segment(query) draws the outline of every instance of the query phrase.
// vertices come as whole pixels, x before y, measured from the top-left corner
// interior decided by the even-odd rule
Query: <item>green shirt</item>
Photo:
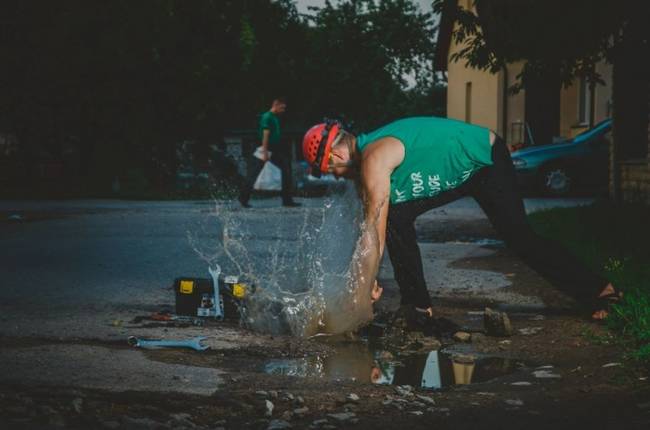
[[[405,159],[391,174],[390,202],[394,204],[434,196],[442,192],[456,188],[466,181],[481,168],[492,164],[489,129],[455,120],[436,117],[412,117],[393,122],[367,134],[362,134],[357,137],[357,147],[361,152],[368,144],[385,137],[395,137],[405,146]]]
[[[277,115],[270,111],[267,111],[260,116],[258,135],[261,143],[263,136],[263,130],[267,129],[270,131],[269,138],[269,145],[272,146],[278,145],[280,142],[280,125],[279,120]]]

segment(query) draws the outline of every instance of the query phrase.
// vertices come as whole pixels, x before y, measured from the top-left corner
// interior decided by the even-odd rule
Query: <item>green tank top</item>
[[[403,161],[391,174],[390,202],[394,204],[434,196],[442,192],[456,188],[466,181],[477,171],[483,167],[492,165],[490,138],[488,128],[468,124],[460,121],[436,117],[414,117],[398,120],[369,133],[357,135],[357,149],[362,152],[368,144],[385,137],[395,137],[405,146],[405,156]]]

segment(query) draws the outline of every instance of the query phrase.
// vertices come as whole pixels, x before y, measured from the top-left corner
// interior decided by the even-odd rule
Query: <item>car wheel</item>
[[[558,196],[563,196],[568,194],[572,189],[572,178],[570,173],[566,167],[560,166],[549,166],[543,170],[540,179],[542,191],[547,195]]]

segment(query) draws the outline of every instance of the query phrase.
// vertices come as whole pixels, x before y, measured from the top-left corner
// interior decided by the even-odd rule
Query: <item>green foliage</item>
[[[248,71],[253,59],[253,53],[255,46],[256,42],[254,29],[249,22],[246,17],[242,17],[241,21],[240,42],[240,48],[242,55],[242,63],[241,67],[242,71]]]
[[[577,77],[584,77],[593,83],[602,81],[594,66],[598,61],[611,59],[616,54],[617,50],[631,39],[644,39],[647,48],[647,22],[649,7],[648,2],[636,0],[607,1],[575,0],[560,3],[541,0],[473,0],[474,11],[463,9],[456,0],[434,0],[434,11],[443,11],[459,23],[454,35],[456,43],[463,44],[463,48],[452,56],[453,61],[465,60],[467,65],[480,69],[495,72],[507,64],[519,61],[526,61],[518,83],[513,89],[518,91],[529,79],[550,74],[559,78],[567,86]]]
[[[611,307],[607,325],[622,335],[623,343],[631,347],[633,356],[650,364],[650,254],[646,245],[650,240],[650,227],[647,222],[650,217],[650,208],[641,206],[618,206],[602,203],[589,206],[536,212],[528,217],[537,232],[544,236],[561,242],[590,267],[606,276],[614,286],[624,292],[624,299]]]
[[[107,190],[115,177],[124,177],[133,169],[142,169],[151,183],[162,172],[166,187],[174,183],[176,145],[183,140],[196,141],[201,149],[196,154],[208,154],[207,145],[219,142],[225,129],[254,128],[257,115],[268,107],[273,97],[283,94],[289,97],[289,108],[283,124],[288,128],[303,128],[327,116],[343,116],[360,126],[370,127],[403,115],[432,113],[434,90],[431,62],[433,50],[433,24],[430,16],[420,12],[411,0],[346,0],[328,3],[311,17],[300,16],[292,0],[114,0],[105,2],[32,0],[27,2],[2,2],[0,13],[1,40],[4,60],[0,73],[0,132],[16,134],[28,162],[38,153],[61,154],[65,145],[73,145],[80,155],[81,176]],[[406,88],[404,75],[413,76],[414,86]]]
[[[431,16],[420,12],[411,0],[380,1],[364,0],[342,0],[335,4],[328,2],[309,19],[309,38],[310,60],[305,66],[307,111],[311,122],[318,120],[324,115],[348,118],[361,128],[373,127],[397,117],[413,114],[427,114],[433,112],[432,83],[433,34],[434,30]],[[415,86],[406,92],[405,75],[413,76]]]
[[[645,362],[650,361],[650,343],[644,345],[637,349],[634,353],[634,357],[638,359],[638,360],[645,361]]]
[[[626,291],[624,300],[619,305],[613,305],[611,311],[612,315],[608,320],[608,325],[634,340],[636,348],[632,355],[638,358],[650,362],[650,288],[641,284],[628,284]]]
[[[633,262],[644,264],[650,262],[650,254],[647,250],[647,244],[650,239],[650,226],[647,222],[650,212],[649,208],[642,206],[619,206],[606,202],[600,202],[593,205],[562,209],[555,209],[537,212],[530,215],[529,219],[536,231],[545,236],[556,238],[569,245],[570,249],[576,254],[589,257],[585,259],[595,268],[602,271],[607,268],[615,274],[617,268],[623,263],[628,267],[638,268]]]

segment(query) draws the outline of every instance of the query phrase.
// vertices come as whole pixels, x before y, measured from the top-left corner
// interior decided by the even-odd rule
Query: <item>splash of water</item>
[[[304,208],[299,211],[234,211],[229,206],[217,203],[210,222],[206,223],[202,232],[194,232],[188,235],[193,247],[207,264],[214,267],[218,264],[225,273],[236,274],[256,285],[257,289],[247,300],[244,324],[257,331],[298,336],[311,336],[319,333],[334,334],[352,330],[373,318],[370,293],[377,271],[376,265],[366,263],[379,258],[364,258],[380,251],[374,228],[369,228],[362,222],[363,216],[356,190],[350,182],[343,194],[334,194],[326,198],[322,206],[315,208]]]

